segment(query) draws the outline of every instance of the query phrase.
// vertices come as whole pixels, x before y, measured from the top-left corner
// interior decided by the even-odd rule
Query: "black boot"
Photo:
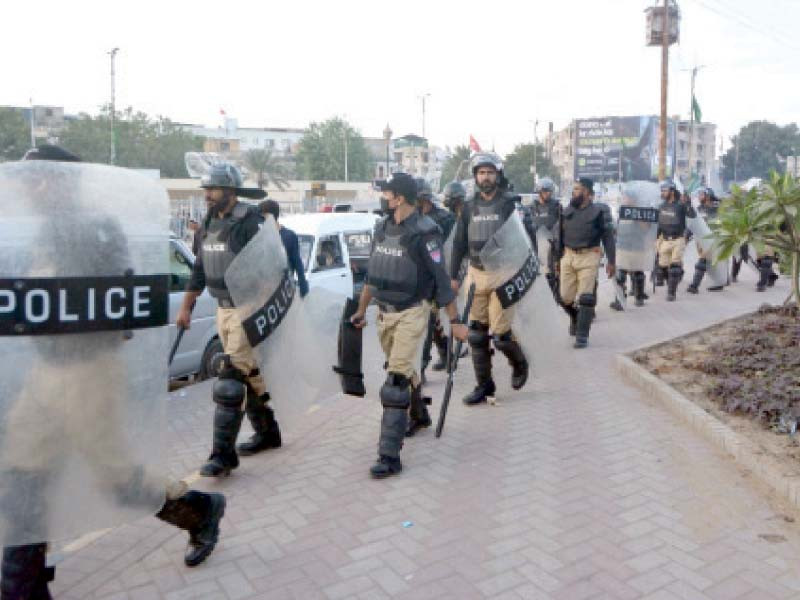
[[[759,272],[759,280],[755,289],[759,292],[764,292],[769,282],[770,274],[772,274],[772,259],[769,257],[764,257],[756,260]]]
[[[635,297],[635,305],[638,307],[644,306],[645,300],[649,299],[645,291],[645,287],[646,277],[644,272],[637,271],[632,274],[632,283],[633,293]]]
[[[444,331],[441,326],[439,325],[434,329],[433,342],[436,347],[439,358],[438,362],[435,363],[432,368],[435,371],[442,371],[446,369],[446,365],[448,350],[448,345],[449,341],[447,336],[444,335]]]
[[[243,456],[249,456],[268,449],[280,448],[282,444],[280,429],[274,417],[274,411],[266,404],[270,399],[269,392],[257,398],[253,393],[252,400],[248,389],[248,397],[246,405],[246,413],[255,432],[248,441],[242,443],[237,446],[238,453]]]
[[[492,380],[492,369],[491,358],[492,352],[490,345],[489,326],[476,321],[472,321],[470,324],[468,340],[472,353],[472,358],[475,375],[478,385],[473,393],[464,398],[465,404],[473,404],[484,401],[486,394],[475,394],[483,388],[489,389],[489,384],[491,384],[491,396],[494,392],[494,384]]]
[[[371,476],[377,479],[385,478],[402,471],[402,465],[399,456],[399,452],[402,447],[406,429],[408,417],[406,409],[384,407],[381,425],[379,444],[379,456],[377,462],[370,470]]]
[[[53,600],[48,588],[48,583],[54,580],[55,568],[46,566],[46,558],[47,544],[43,543],[3,547],[2,572],[0,583],[0,600]]]
[[[226,503],[225,497],[218,493],[207,493],[193,490],[174,500],[168,499],[156,517],[189,532],[190,537],[184,559],[185,564],[190,567],[197,566],[205,560],[213,550],[218,540],[219,534],[219,525],[225,511]]]
[[[700,285],[707,269],[707,261],[704,257],[698,260],[695,266],[695,270],[692,282],[687,287],[686,292],[694,294],[698,294]]]
[[[220,405],[215,406],[213,442],[213,449],[208,461],[200,470],[200,476],[215,477],[226,476],[239,465],[235,444],[241,425],[244,414],[240,409]]]
[[[658,287],[664,286],[666,281],[668,277],[668,267],[662,267],[658,266],[655,271],[655,285]]]
[[[473,391],[463,398],[463,403],[467,405],[476,405],[487,401],[487,397],[494,396],[496,389],[495,382],[491,379],[483,383],[480,383],[475,387]]]
[[[521,389],[527,381],[529,374],[529,365],[521,347],[515,339],[510,331],[500,336],[495,336],[494,341],[495,348],[504,354],[508,360],[512,370],[512,387],[515,391]]]
[[[568,315],[570,319],[569,331],[569,335],[574,337],[576,334],[577,320],[578,312],[576,307],[572,305],[565,305],[561,304],[562,307]]]
[[[437,317],[435,313],[431,312],[429,316],[425,339],[424,339],[421,358],[420,373],[420,377],[422,385],[426,385],[427,381],[425,372],[431,360],[431,349],[433,344],[435,332]]]
[[[683,276],[683,270],[681,265],[673,264],[669,267],[667,283],[668,290],[667,291],[667,301],[676,301],[677,288]]]
[[[627,291],[626,287],[627,279],[627,271],[621,269],[617,271],[615,276],[616,284],[620,287],[622,291],[623,297],[627,297]],[[611,302],[609,306],[616,311],[624,311],[624,306],[619,297],[615,297],[614,301]]]
[[[432,423],[427,407],[431,402],[431,398],[422,396],[420,385],[412,389],[411,402],[409,410],[409,418],[407,427],[405,433],[405,437],[411,437],[415,435],[417,431],[423,428],[429,427]]]
[[[731,278],[731,282],[736,283],[738,279],[738,275],[740,271],[742,263],[742,260],[732,257]]]
[[[576,328],[576,339],[574,345],[575,348],[585,348],[588,343],[589,333],[594,316],[596,301],[594,294],[582,294],[578,300],[578,304]]]

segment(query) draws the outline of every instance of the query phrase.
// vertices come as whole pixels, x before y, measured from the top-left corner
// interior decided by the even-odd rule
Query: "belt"
[[[379,302],[375,302],[378,306],[380,311],[386,313],[397,313],[415,307],[420,306],[422,302],[418,301],[413,303],[405,305],[393,305],[385,303]]]
[[[673,235],[661,234],[661,238],[665,240],[671,241],[674,240],[684,237],[684,234],[675,234]]]
[[[592,246],[594,247],[576,248],[567,247],[567,249],[574,253],[580,254],[590,252],[597,251],[601,248],[598,246]]]
[[[235,308],[235,305],[231,299],[224,298],[220,298],[219,297],[218,302],[219,307],[224,308]]]

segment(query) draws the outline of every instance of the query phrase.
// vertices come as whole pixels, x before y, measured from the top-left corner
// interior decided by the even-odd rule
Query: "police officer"
[[[645,302],[649,297],[645,292],[646,275],[642,270],[630,270],[617,268],[615,277],[617,285],[621,288],[623,294],[627,296],[627,282],[629,275],[630,277],[632,292],[635,299],[635,304],[638,308],[644,306]],[[638,195],[636,191],[632,189],[626,189],[620,204],[622,206],[636,206],[638,199]],[[609,305],[614,310],[623,312],[624,308],[619,298],[616,297]],[[646,223],[638,223],[638,226],[644,229],[651,226]],[[642,236],[642,243],[650,244]],[[619,224],[620,220],[618,216],[617,223],[617,231],[619,228]],[[623,252],[623,247],[618,249]]]
[[[683,258],[686,245],[686,219],[696,217],[696,213],[690,203],[686,199],[682,199],[673,180],[665,180],[660,183],[662,203],[659,208],[658,238],[656,244],[657,258],[656,285],[663,285],[666,279],[668,289],[667,294],[667,300],[673,302],[676,298],[677,287],[683,276]]]
[[[370,470],[374,478],[388,477],[403,470],[399,455],[408,426],[409,414],[417,429],[432,424],[421,394],[421,384],[414,367],[414,362],[427,326],[431,299],[445,308],[455,337],[465,340],[467,329],[459,320],[444,260],[441,232],[435,223],[416,209],[414,204],[418,188],[413,177],[404,173],[395,173],[381,188],[389,214],[376,225],[368,268],[368,278],[361,295],[358,308],[350,321],[358,328],[364,327],[367,307],[374,298],[378,307],[377,327],[380,343],[386,356],[387,378],[380,391],[383,412],[376,464]]]
[[[476,186],[476,193],[465,205],[457,221],[450,272],[454,290],[460,287],[459,268],[463,259],[469,255],[469,265],[467,277],[475,286],[474,298],[469,317],[469,341],[477,384],[474,390],[463,399],[465,404],[472,405],[484,402],[495,393],[496,387],[492,375],[490,339],[496,349],[504,354],[512,367],[512,387],[517,390],[523,387],[528,378],[529,366],[522,350],[511,329],[513,309],[503,309],[492,285],[492,276],[485,271],[480,259],[480,253],[484,246],[503,225],[516,209],[515,197],[500,183],[505,181],[502,161],[495,153],[477,153],[471,161],[472,171]],[[528,229],[528,234],[533,237],[533,232]]]
[[[532,214],[533,228],[536,232],[541,228],[547,230],[550,243],[547,264],[542,265],[547,280],[551,290],[556,291],[556,283],[555,266],[556,254],[554,246],[556,229],[561,215],[561,204],[554,196],[555,186],[552,179],[545,177],[540,180],[537,187],[538,199],[534,201],[530,209]]]
[[[447,184],[443,191],[443,204],[450,212],[457,216],[460,215],[463,208],[466,196],[466,191],[463,185],[460,182],[454,181]]]
[[[215,411],[213,433],[213,447],[207,463],[200,470],[200,475],[212,477],[228,475],[239,463],[235,444],[245,410],[255,432],[251,439],[237,446],[239,454],[246,455],[281,446],[280,430],[272,409],[266,404],[270,399],[251,346],[248,342],[224,279],[225,272],[235,257],[258,231],[264,220],[256,207],[238,201],[237,195],[259,197],[259,191],[242,187],[242,178],[238,169],[230,164],[216,164],[202,180],[208,211],[198,238],[197,256],[181,309],[177,318],[177,326],[186,328],[190,326],[192,305],[206,286],[218,303],[216,318],[218,331],[225,354],[220,363],[219,381],[215,385],[214,393]]]
[[[587,346],[589,333],[596,306],[597,272],[602,257],[601,242],[606,255],[606,271],[610,279],[615,273],[615,244],[613,223],[610,209],[606,204],[594,202],[593,179],[581,178],[574,183],[570,204],[563,212],[559,234],[561,257],[559,261],[559,281],[561,305],[570,317],[569,333],[576,337],[574,348],[583,348]]]
[[[700,189],[698,211],[705,219],[709,224],[717,215],[720,203],[715,194],[713,188],[709,187]],[[698,239],[697,242],[698,260],[695,266],[695,270],[692,282],[688,285],[686,291],[696,295],[699,291],[699,287],[705,274],[709,267],[707,254],[703,249]],[[720,291],[724,288],[720,285],[707,288],[710,291]]]

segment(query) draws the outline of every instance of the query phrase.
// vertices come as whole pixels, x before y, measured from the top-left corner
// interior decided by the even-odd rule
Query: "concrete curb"
[[[796,508],[800,508],[800,477],[784,475],[781,466],[772,456],[764,455],[757,445],[733,430],[714,416],[708,413],[678,391],[636,363],[626,354],[618,354],[615,360],[616,369],[623,378],[649,396],[663,403],[669,410],[718,447],[728,453],[742,466],[750,470],[752,474]]]

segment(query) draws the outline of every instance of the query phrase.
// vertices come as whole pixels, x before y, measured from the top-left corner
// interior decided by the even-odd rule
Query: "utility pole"
[[[661,41],[662,50],[661,79],[661,109],[659,135],[659,163],[658,172],[659,180],[663,180],[666,176],[667,125],[667,104],[669,45],[669,13],[668,0],[663,0],[662,38]]]
[[[422,104],[422,137],[425,138],[426,136],[426,99],[432,95],[429,93],[425,93],[420,97]]]
[[[110,115],[110,164],[114,166],[116,159],[115,136],[115,58],[120,48],[116,47],[109,52],[111,69],[110,68],[111,80],[111,92]]]

